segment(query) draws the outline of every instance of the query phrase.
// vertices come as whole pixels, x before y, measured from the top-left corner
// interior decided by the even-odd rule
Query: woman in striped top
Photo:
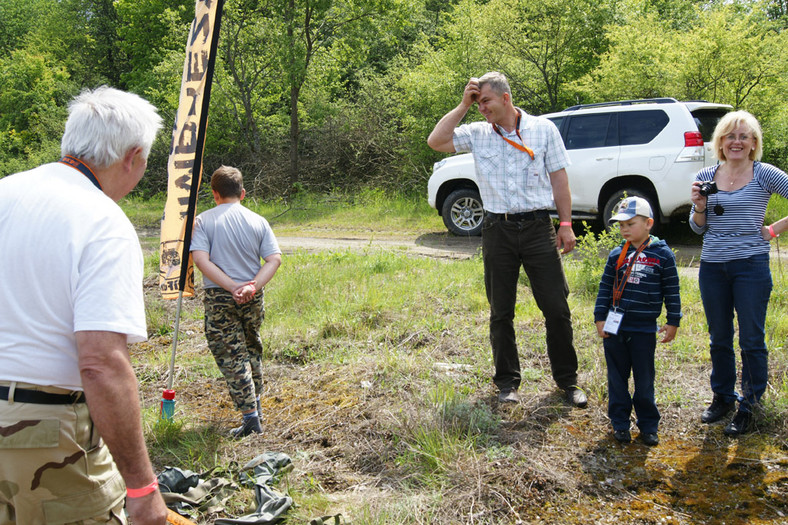
[[[711,423],[721,419],[734,410],[739,400],[738,412],[724,430],[725,435],[737,436],[750,430],[753,422],[752,412],[765,390],[768,377],[768,353],[765,342],[764,327],[772,283],[769,265],[770,241],[788,228],[788,216],[768,226],[764,224],[765,212],[772,192],[788,198],[788,175],[776,167],[760,162],[762,151],[762,133],[758,121],[747,111],[735,111],[724,116],[717,125],[713,138],[713,146],[720,164],[700,170],[693,184],[691,198],[693,205],[689,222],[693,232],[704,234],[699,277],[700,291],[709,328],[712,369],[710,381],[714,400],[701,416],[702,423]],[[736,363],[733,345],[734,333],[734,310],[738,319],[739,340],[742,362],[741,397],[735,393]],[[708,188],[708,182],[716,182],[716,187]]]

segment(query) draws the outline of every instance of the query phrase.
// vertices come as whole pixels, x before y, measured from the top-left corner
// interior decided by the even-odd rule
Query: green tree
[[[215,77],[216,90],[213,94],[223,99],[219,102],[232,118],[233,125],[238,132],[238,137],[251,155],[257,157],[263,152],[263,140],[260,124],[264,116],[277,112],[275,106],[281,98],[280,70],[275,47],[269,44],[277,41],[279,27],[271,16],[268,3],[255,0],[243,0],[236,3],[226,3],[222,23],[219,51],[220,66]]]
[[[762,12],[741,13],[735,6],[726,6],[704,13],[701,24],[681,38],[685,45],[694,44],[681,63],[683,89],[682,96],[728,102],[737,108],[744,107],[749,97],[759,90],[764,88],[785,73],[784,40],[764,16]]]
[[[24,47],[27,35],[36,29],[56,5],[53,0],[1,0],[0,5],[0,55],[7,58],[13,50]]]
[[[681,52],[675,42],[682,40],[680,32],[671,28],[654,14],[650,13],[642,17],[637,17],[626,25],[610,27],[607,34],[610,41],[610,49],[602,55],[599,66],[576,83],[579,91],[584,92],[584,98],[593,101],[602,101],[667,96],[678,83],[678,62]]]
[[[653,12],[639,18],[634,17],[625,25],[612,27],[608,33],[611,43],[610,51],[604,55],[599,66],[582,83],[587,94],[593,94],[603,100],[668,96],[685,99],[703,99],[731,104],[735,107],[743,107],[753,98],[783,77],[786,71],[785,48],[785,37],[764,18],[762,11],[743,12],[740,6],[723,5],[719,7],[700,11],[693,27],[683,30],[673,29],[669,22],[659,20]]]
[[[567,88],[571,82],[583,76],[597,65],[599,56],[607,47],[604,25],[613,21],[614,12],[605,1],[581,0],[542,0],[538,2],[523,0],[493,0],[485,6],[482,25],[486,35],[490,35],[487,45],[487,52],[491,65],[506,74],[519,103],[532,112],[539,113],[558,110],[574,102]]]
[[[0,58],[0,176],[31,168],[39,163],[56,161],[59,151],[59,142],[66,113],[65,105],[73,92],[68,73],[49,56],[26,48],[14,50],[8,58]]]
[[[118,46],[127,62],[126,66],[121,74],[121,80],[127,88],[144,94],[150,89],[156,89],[161,83],[154,71],[159,65],[170,60],[170,53],[177,52],[183,57],[187,38],[194,15],[194,0],[114,0],[119,20],[118,33]]]
[[[363,20],[384,12],[387,0],[354,0],[341,2],[337,0],[281,0],[274,5],[274,11],[283,24],[279,66],[287,82],[288,94],[288,109],[290,118],[289,139],[289,153],[290,179],[292,183],[298,182],[299,172],[300,110],[299,104],[302,90],[309,76],[312,63],[318,53],[326,52],[340,40],[352,38],[356,36]]]

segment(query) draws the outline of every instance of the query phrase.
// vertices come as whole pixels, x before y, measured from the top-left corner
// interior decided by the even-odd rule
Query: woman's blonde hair
[[[720,119],[715,129],[712,139],[713,148],[715,156],[721,161],[726,160],[722,147],[722,142],[725,137],[741,124],[745,124],[750,130],[755,140],[754,148],[749,153],[749,159],[755,161],[760,160],[762,156],[762,131],[759,122],[753,115],[746,111],[740,110],[728,113]]]

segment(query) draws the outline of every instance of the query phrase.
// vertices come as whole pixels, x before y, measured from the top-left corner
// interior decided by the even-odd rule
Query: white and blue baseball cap
[[[616,222],[629,220],[639,215],[645,217],[653,219],[653,212],[647,200],[641,197],[627,197],[620,202],[616,209],[617,213],[609,219],[608,224],[612,224]]]

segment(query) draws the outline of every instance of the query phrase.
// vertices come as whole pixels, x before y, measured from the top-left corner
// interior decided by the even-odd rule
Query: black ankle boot
[[[256,417],[244,418],[243,425],[232,430],[232,436],[235,438],[241,438],[249,435],[253,433],[260,434],[262,433],[262,430],[260,422],[259,417],[255,416]]]

